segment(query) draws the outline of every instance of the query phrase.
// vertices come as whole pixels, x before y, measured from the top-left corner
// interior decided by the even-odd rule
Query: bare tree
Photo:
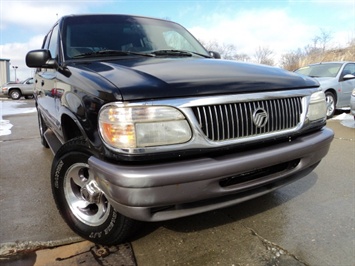
[[[331,37],[330,33],[322,30],[320,35],[314,37],[311,44],[306,45],[303,49],[299,49],[282,55],[280,64],[284,68],[288,70],[294,70],[300,67],[313,63],[328,61],[355,61],[355,39],[350,40],[347,47],[343,48],[329,48],[328,44]]]
[[[317,35],[313,37],[312,41],[312,45],[309,45],[305,46],[305,54],[310,57],[315,58],[322,57],[326,51],[328,47],[328,44],[332,37],[331,38],[331,34],[328,30],[328,32],[323,29],[320,29],[320,34]]]
[[[236,48],[235,45],[231,44],[223,43],[221,44],[219,43],[215,40],[207,42],[200,41],[203,46],[209,51],[215,51],[219,53],[220,53],[221,57],[225,59],[231,60],[235,59],[236,52]]]
[[[267,47],[262,47],[260,45],[254,55],[254,57],[257,63],[268,65],[272,65],[271,66],[275,65],[274,61],[272,57],[274,53],[272,50]]]
[[[250,56],[244,53],[240,54],[236,54],[234,57],[235,60],[247,62],[252,60],[251,59]]]
[[[304,56],[300,48],[295,51],[293,51],[282,55],[281,58],[281,65],[284,69],[292,71],[297,69],[302,66],[300,64]]]
[[[317,36],[318,39],[320,43],[320,47],[323,53],[325,52],[329,42],[332,38],[331,33],[328,31],[323,30],[325,29],[320,29],[320,35]]]
[[[221,54],[224,59],[230,60],[234,60],[237,53],[237,51],[235,45],[231,44],[228,44],[224,43],[218,47],[221,52]]]

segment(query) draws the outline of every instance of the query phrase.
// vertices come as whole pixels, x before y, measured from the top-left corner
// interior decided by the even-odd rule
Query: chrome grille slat
[[[232,122],[227,124],[231,124],[232,132],[232,136],[234,136],[235,132],[235,120],[233,114],[232,107],[233,106],[229,105],[229,109],[231,117],[230,120]]]
[[[296,107],[295,103],[297,103],[293,100],[295,99],[290,99],[291,103],[291,109],[293,110],[297,110]],[[292,113],[292,123],[293,123],[297,122],[297,118],[293,112]]]
[[[256,107],[255,106],[255,102],[250,102],[252,103],[248,103],[249,110],[250,116],[247,117],[251,117],[252,115],[253,109],[254,111]],[[251,124],[247,124],[250,125],[250,129],[251,133],[249,134],[253,135],[256,133],[254,133],[254,129]]]
[[[206,112],[205,108],[202,110],[204,111],[205,123],[207,129],[207,133],[206,131],[207,135],[208,139],[210,135],[209,136],[208,128],[208,124]]]
[[[237,127],[238,133],[239,133],[237,137],[239,138],[240,137],[244,135],[244,125],[243,127],[244,121],[243,117],[242,107],[243,106],[239,105],[240,111],[239,116],[236,117],[238,117],[238,121],[240,121],[238,125],[238,129]],[[235,103],[236,107],[237,109],[237,106]]]
[[[302,97],[295,97],[291,98],[264,100],[249,102],[243,102],[192,107],[193,111],[201,129],[208,139],[215,141],[221,141],[249,137],[291,129],[297,126],[300,121],[302,110]],[[252,118],[254,111],[259,108],[264,109],[268,115],[268,121],[264,127],[257,127],[254,123]]]

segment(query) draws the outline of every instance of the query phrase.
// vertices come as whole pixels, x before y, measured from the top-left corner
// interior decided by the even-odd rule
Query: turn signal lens
[[[192,135],[190,127],[183,114],[178,110],[172,107],[162,106],[137,106],[129,107],[109,105],[102,108],[99,117],[99,121],[100,133],[103,139],[110,147],[120,149],[137,148],[157,146],[177,144],[186,142],[190,140]]]
[[[308,121],[313,121],[322,119],[326,119],[326,100],[325,95],[323,91],[320,91],[313,93],[311,96],[307,117],[310,120]]]

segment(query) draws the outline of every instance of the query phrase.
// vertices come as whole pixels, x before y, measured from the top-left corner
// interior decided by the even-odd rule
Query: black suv
[[[74,15],[61,18],[45,37],[42,49],[29,52],[26,57],[27,66],[37,68],[35,76],[35,94],[40,133],[43,145],[52,149],[55,155],[51,172],[51,179],[54,198],[62,217],[77,234],[96,243],[113,244],[124,241],[136,228],[137,221],[161,221],[203,212],[232,205],[267,193],[310,173],[327,153],[334,133],[325,127],[326,119],[325,96],[314,79],[272,67],[221,60],[216,52],[209,52],[183,27],[170,21],[129,15]]]

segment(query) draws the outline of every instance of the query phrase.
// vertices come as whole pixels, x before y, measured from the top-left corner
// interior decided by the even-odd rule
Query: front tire
[[[10,97],[14,100],[19,100],[21,98],[21,94],[20,90],[16,89],[12,89],[14,90],[11,90],[9,96],[10,94]]]
[[[97,187],[88,164],[88,160],[92,153],[82,138],[78,138],[70,141],[64,144],[59,150],[55,156],[52,167],[51,176],[52,190],[55,202],[60,213],[65,221],[72,230],[83,238],[98,244],[111,245],[122,243],[135,229],[137,222],[118,213],[108,201],[103,193]]]
[[[326,103],[327,109],[326,111],[327,119],[332,118],[334,116],[336,108],[336,99],[333,93],[328,91],[325,93],[326,99]]]

